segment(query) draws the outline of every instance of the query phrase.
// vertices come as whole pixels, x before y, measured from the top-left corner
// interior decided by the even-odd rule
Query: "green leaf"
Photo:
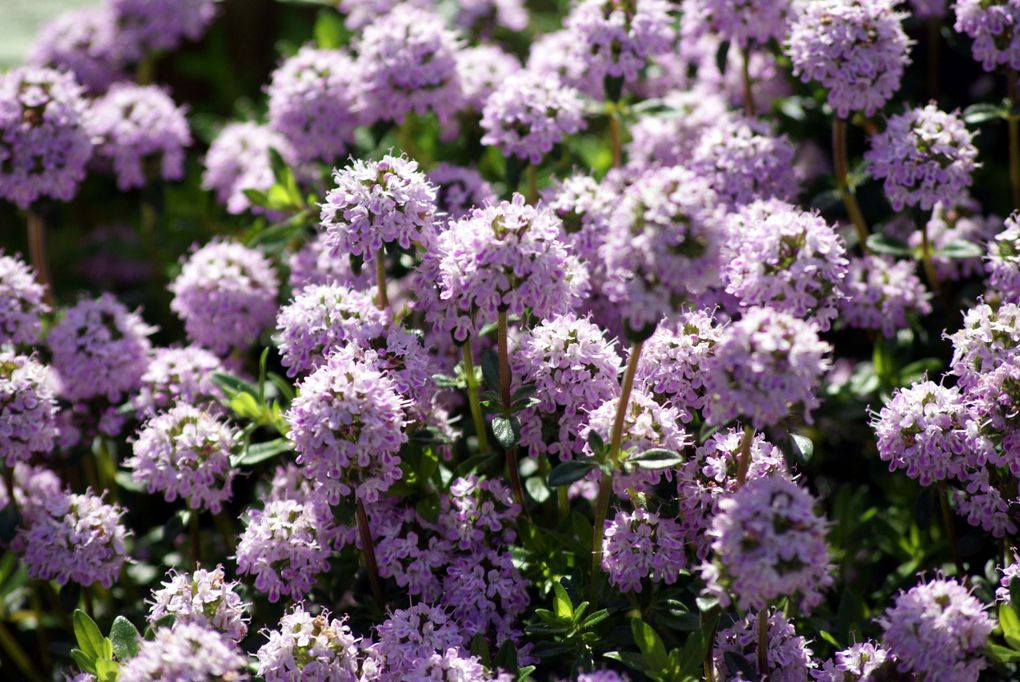
[[[587,440],[590,448],[591,448],[593,456],[597,458],[601,456],[606,449],[606,445],[602,437],[595,429],[590,429]]]
[[[728,55],[730,48],[730,41],[721,41],[715,55],[715,60],[718,73],[726,73],[728,64]]]
[[[954,259],[967,259],[980,258],[984,256],[984,250],[978,245],[972,242],[964,240],[954,240],[934,250],[934,255],[940,257]]]
[[[430,523],[435,523],[439,521],[440,503],[438,495],[433,494],[420,499],[415,506],[417,513],[426,521]]]
[[[574,609],[570,598],[566,590],[559,581],[553,583],[554,597],[554,612],[558,618],[569,619],[573,616]]]
[[[482,633],[477,633],[471,640],[469,644],[470,652],[487,664],[490,660],[490,651],[487,639]]]
[[[266,207],[268,203],[268,197],[266,192],[251,188],[247,188],[242,190],[243,193],[253,205],[261,207]]]
[[[669,662],[667,652],[664,644],[653,628],[640,619],[634,617],[631,621],[631,629],[634,640],[644,657],[648,670],[653,671],[660,671],[665,669]]]
[[[283,453],[288,452],[292,449],[290,441],[285,438],[278,438],[268,442],[251,444],[247,448],[244,452],[238,455],[231,457],[231,463],[233,467],[253,466]]]
[[[525,682],[536,669],[536,666],[530,665],[522,668],[517,672],[516,682]]]
[[[889,236],[882,233],[873,233],[867,239],[866,244],[869,250],[876,253],[881,253],[899,257],[908,257],[912,256],[912,251],[907,243]]]
[[[754,679],[758,677],[756,667],[748,659],[734,651],[726,651],[724,654],[724,664],[729,674],[727,677],[735,677],[737,673],[742,673],[743,679]]]
[[[674,467],[683,463],[684,457],[679,453],[671,450],[659,448],[653,448],[636,455],[629,457],[627,461],[643,469],[653,470],[664,469]]]
[[[1020,578],[1014,576],[1009,585],[1010,603],[1015,613],[1020,613]]]
[[[245,393],[250,394],[253,398],[258,398],[258,391],[256,387],[250,383],[238,377],[228,373],[220,372],[213,372],[211,380],[228,398],[240,393]]]
[[[480,358],[480,364],[482,371],[484,385],[494,392],[499,393],[501,388],[499,369],[499,362],[497,354],[489,348],[482,351]]]
[[[791,433],[789,443],[789,455],[798,466],[804,466],[809,462],[814,453],[814,446],[813,442],[809,437],[799,434]]]
[[[96,657],[90,656],[78,648],[70,650],[71,657],[78,666],[83,672],[89,673],[94,675],[96,672]]]
[[[595,464],[589,461],[572,460],[560,463],[551,472],[548,479],[548,487],[558,487],[568,485],[584,477],[591,471],[595,469]]]
[[[533,476],[525,480],[525,488],[533,499],[539,503],[543,503],[550,497],[551,493],[544,480],[541,476]]]
[[[79,648],[87,655],[97,659],[102,658],[103,646],[103,637],[98,627],[92,618],[81,609],[75,609],[72,619],[74,631]]]
[[[0,545],[6,545],[14,538],[21,519],[19,512],[15,503],[12,501],[0,510]]]
[[[97,682],[116,682],[119,672],[119,667],[117,663],[112,660],[106,659],[98,659],[96,662],[96,674]]]
[[[335,9],[321,9],[317,15],[313,33],[317,46],[322,49],[332,50],[343,47],[347,33],[340,15]]]
[[[229,405],[233,413],[239,417],[250,419],[257,419],[262,413],[262,409],[255,396],[248,393],[239,393],[230,399]]]
[[[1020,651],[1020,618],[1014,610],[1011,604],[1001,604],[998,611],[999,621],[1000,627],[1002,628],[1004,637],[1008,645],[1014,650]]]
[[[519,442],[521,435],[521,428],[520,419],[516,416],[511,416],[507,417],[501,416],[494,417],[491,422],[491,426],[493,434],[497,442],[505,449],[509,449]]]
[[[500,647],[492,661],[492,666],[500,670],[508,672],[512,674],[518,671],[518,664],[516,646],[511,639],[507,639]]]
[[[985,656],[1000,664],[1005,664],[1020,661],[1020,652],[1015,651],[997,644],[989,643],[985,649]]]
[[[136,627],[125,617],[118,615],[113,622],[110,633],[110,640],[112,644],[114,653],[119,661],[125,661],[137,655],[139,648],[141,636]]]
[[[976,125],[993,120],[1004,119],[1008,116],[1008,108],[1002,104],[981,103],[977,103],[967,107],[962,114],[965,122],[970,125]]]

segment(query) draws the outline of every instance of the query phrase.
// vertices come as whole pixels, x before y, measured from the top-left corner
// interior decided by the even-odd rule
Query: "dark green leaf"
[[[728,64],[728,55],[730,48],[730,41],[722,41],[719,45],[715,55],[716,67],[719,73],[724,74],[726,73]]]
[[[15,503],[12,501],[0,510],[0,545],[4,545],[9,544],[16,534],[21,518]]]
[[[62,609],[66,612],[76,610],[81,594],[81,586],[77,583],[69,582],[60,588],[58,596],[58,600]]]
[[[70,652],[71,657],[81,670],[86,673],[95,674],[96,672],[96,661],[95,657],[90,656],[79,649],[72,649]]]
[[[986,657],[1000,664],[1014,663],[1020,660],[1020,652],[1002,646],[997,644],[990,643],[984,649]]]
[[[72,617],[74,633],[79,647],[86,655],[97,659],[102,657],[103,645],[103,637],[98,627],[92,618],[81,609],[76,609]]]
[[[484,382],[486,387],[497,394],[499,394],[501,389],[499,369],[499,362],[497,354],[490,349],[486,349],[481,352],[480,363]]]
[[[595,469],[595,464],[589,461],[574,461],[562,462],[551,471],[548,481],[549,487],[558,487],[568,485],[584,477],[591,471]]]
[[[644,657],[648,669],[652,671],[660,671],[666,668],[668,664],[667,652],[664,644],[659,636],[652,627],[640,619],[635,618],[631,620],[631,629],[634,640]]]
[[[1020,617],[1013,609],[1011,604],[1000,604],[998,611],[999,623],[1003,631],[1003,635],[1006,642],[1013,650],[1020,651]]]
[[[639,454],[629,457],[627,461],[643,469],[653,470],[671,468],[683,463],[684,459],[680,453],[668,449],[654,448],[645,451]]]
[[[570,619],[574,611],[572,602],[566,590],[559,581],[553,583],[554,611],[556,616],[561,619]]]
[[[724,664],[729,674],[727,677],[735,677],[737,673],[741,673],[744,679],[756,679],[758,676],[755,666],[743,656],[733,651],[726,651],[724,654]]]
[[[512,640],[508,638],[500,647],[492,661],[492,667],[514,674],[518,672],[518,664],[516,646]]]
[[[241,393],[245,393],[250,395],[254,398],[258,398],[258,389],[250,383],[238,377],[228,373],[220,372],[213,372],[211,379],[223,392],[228,398]]]
[[[430,495],[420,499],[415,506],[417,513],[426,521],[430,523],[436,523],[439,519],[440,503],[437,495]]]
[[[595,429],[590,429],[587,440],[594,456],[598,457],[606,450],[606,445],[602,437]]]
[[[976,125],[993,120],[1007,118],[1009,109],[1002,104],[981,103],[977,103],[967,107],[962,114],[965,122],[970,125]]]
[[[869,236],[866,243],[869,250],[876,253],[880,253],[900,257],[908,257],[912,256],[912,251],[907,243],[889,236],[882,233],[874,233]]]
[[[281,454],[291,450],[291,444],[289,440],[285,438],[278,438],[268,442],[251,444],[244,452],[237,456],[231,457],[231,464],[236,467],[253,466]]]
[[[254,189],[248,188],[242,190],[244,194],[253,205],[261,207],[266,207],[268,204],[268,197],[266,192]]]
[[[519,418],[515,416],[503,417],[505,416],[497,416],[492,419],[491,426],[493,434],[497,442],[505,449],[509,449],[518,443],[521,435],[521,427]]]
[[[954,259],[966,259],[981,258],[984,254],[984,250],[978,245],[972,242],[964,240],[954,240],[946,244],[935,250],[934,255],[940,257]]]
[[[136,627],[128,620],[125,617],[118,615],[113,622],[110,633],[110,639],[112,643],[114,653],[119,661],[124,661],[133,657],[138,653],[141,637]]]

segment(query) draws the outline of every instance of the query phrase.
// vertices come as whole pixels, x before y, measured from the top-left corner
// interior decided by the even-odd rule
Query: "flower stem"
[[[538,202],[537,168],[534,164],[529,164],[526,171],[527,187],[527,199],[528,203],[533,205]]]
[[[613,427],[608,455],[610,472],[601,474],[593,528],[593,552],[591,593],[593,602],[597,593],[603,552],[604,526],[608,511],[610,498],[612,494],[612,473],[618,466],[618,459],[621,447],[627,409],[633,387],[643,345],[643,342],[635,341],[632,346],[622,385]]]
[[[376,275],[377,297],[376,302],[379,309],[385,311],[389,309],[389,303],[387,289],[384,250],[381,248],[377,251],[375,267]]]
[[[505,416],[510,417],[512,409],[511,377],[508,348],[508,316],[506,310],[500,310],[498,318],[498,359],[501,396]],[[520,476],[517,454],[517,448],[516,444],[506,449],[507,463],[512,490],[516,501],[521,507],[523,513],[527,513]]]
[[[758,613],[757,661],[758,672],[762,680],[768,680],[768,659],[767,655],[769,640],[769,628],[767,608],[763,608]]]
[[[372,593],[377,605],[382,608],[384,602],[375,554],[375,549],[366,512],[362,501],[358,499],[356,505],[356,520],[362,544],[363,556],[366,570],[368,574]]]
[[[1016,70],[1010,68],[1007,72],[1009,98],[1011,107],[1008,120],[1009,142],[1009,163],[1012,204],[1014,209],[1020,209],[1020,119],[1014,116],[1013,112],[1020,104],[1020,92],[1018,92],[1018,76]]]
[[[750,48],[747,47],[742,50],[742,78],[743,100],[747,115],[753,117],[757,116],[752,89],[752,81],[750,73]]]
[[[52,285],[49,271],[46,242],[45,226],[42,216],[36,211],[30,208],[26,213],[27,225],[27,237],[31,263],[39,282],[44,288],[44,299],[46,303],[52,306],[53,302]]]
[[[199,522],[199,510],[194,509],[189,511],[189,524],[190,530],[191,550],[194,568],[196,571],[201,563],[201,540]]]
[[[617,168],[622,165],[622,138],[621,125],[618,107],[615,103],[611,103],[609,111],[609,129],[613,167]]]
[[[741,441],[739,445],[738,452],[737,486],[740,487],[745,483],[749,471],[751,460],[751,447],[755,431],[751,426],[745,426]]]
[[[843,119],[836,117],[833,122],[833,156],[838,190],[842,198],[848,215],[853,223],[858,235],[862,251],[868,253],[867,240],[869,233],[868,227],[848,181],[847,130],[847,122]]]
[[[473,358],[473,351],[470,338],[463,344],[463,362],[467,386],[468,400],[478,442],[479,449],[481,454],[488,453],[490,449],[488,440],[486,427],[479,400],[479,385],[477,380]]]
[[[966,574],[958,551],[954,524],[948,501],[948,493],[944,482],[939,482],[937,488],[941,513],[947,536],[947,539],[952,557],[959,577],[962,580],[966,578]]]

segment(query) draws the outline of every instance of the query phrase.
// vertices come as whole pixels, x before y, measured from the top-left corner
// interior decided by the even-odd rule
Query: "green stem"
[[[500,386],[504,413],[508,418],[512,412],[511,379],[508,346],[508,316],[506,310],[500,310],[498,318],[498,359]],[[511,486],[516,502],[520,505],[523,513],[527,513],[519,469],[516,444],[506,449],[507,464]]]
[[[742,87],[744,106],[749,117],[756,117],[756,107],[754,101],[752,89],[752,81],[750,73],[750,48],[744,48],[742,51]]]
[[[643,342],[638,341],[633,343],[624,376],[612,431],[608,456],[610,471],[601,475],[593,526],[593,545],[591,595],[594,602],[598,590],[604,539],[604,526],[612,493],[613,472],[618,468],[618,460],[621,447],[627,409],[633,387],[643,345]]]
[[[1011,106],[1008,120],[1009,142],[1009,163],[1012,203],[1014,210],[1020,210],[1020,120],[1013,113],[1020,103],[1020,93],[1018,93],[1018,76],[1016,70],[1010,69],[1007,72],[1009,97]]]
[[[768,680],[769,675],[768,670],[768,659],[767,655],[769,640],[769,628],[767,608],[763,608],[758,613],[757,664],[758,668],[758,672],[762,680]]]
[[[38,212],[30,208],[26,211],[27,237],[31,264],[35,272],[38,281],[44,288],[44,301],[52,307],[54,301],[48,261],[46,242],[46,232],[44,220]]]
[[[622,164],[622,137],[621,124],[617,105],[611,102],[609,113],[609,128],[613,167],[618,169]]]
[[[469,406],[474,424],[479,449],[481,454],[489,453],[490,449],[487,435],[487,431],[479,399],[479,386],[474,365],[472,344],[470,338],[463,344],[463,362],[466,379]]]
[[[869,235],[868,227],[854,194],[849,185],[848,176],[847,131],[847,122],[840,118],[835,118],[833,122],[833,155],[837,185],[838,190],[842,198],[847,212],[857,232],[862,251],[867,254],[867,239]]]
[[[568,486],[561,486],[557,488],[557,502],[560,521],[564,521],[569,518],[570,512],[569,490]]]
[[[376,302],[379,309],[384,311],[388,310],[389,306],[386,277],[384,249],[380,248],[377,253],[375,267],[376,277],[377,295]]]
[[[362,549],[364,561],[374,599],[377,605],[382,609],[384,602],[375,554],[375,550],[368,519],[362,501],[358,499],[356,505],[356,520],[362,544]]]
[[[31,660],[15,638],[6,627],[3,622],[0,622],[0,646],[6,653],[9,658],[14,664],[31,682],[43,682],[43,678],[37,671]]]
[[[738,450],[737,486],[740,487],[745,483],[749,471],[751,460],[751,447],[755,431],[751,426],[745,426]]]
[[[537,170],[535,164],[529,164],[526,171],[527,185],[527,201],[531,204],[535,205],[538,201]]]

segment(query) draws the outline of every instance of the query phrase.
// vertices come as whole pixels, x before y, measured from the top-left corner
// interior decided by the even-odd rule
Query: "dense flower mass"
[[[821,403],[816,394],[818,383],[830,364],[831,345],[819,338],[816,328],[783,312],[764,308],[749,308],[740,320],[727,326],[714,352],[704,364],[706,392],[705,418],[711,423],[721,425],[735,419],[747,420],[756,430],[775,424],[786,417],[792,410],[801,410],[805,419],[810,421],[811,411]]]
[[[289,437],[298,453],[298,463],[303,465],[306,475],[326,486],[331,504],[355,493],[360,500],[372,502],[401,476],[398,453],[407,436],[403,431],[405,402],[392,379],[374,367],[371,361],[361,358],[354,349],[346,348],[335,352],[315,371],[300,384],[300,395],[294,401],[286,417],[290,427]]]
[[[267,89],[270,126],[292,144],[301,160],[308,161],[319,159],[329,162],[339,158],[353,140],[354,130],[361,121],[363,107],[358,87],[359,73],[353,60],[343,52],[304,46],[293,56],[284,61],[274,73]]]
[[[104,95],[93,103],[86,119],[87,128],[93,139],[97,161],[111,164],[116,175],[118,187],[125,189],[140,187],[152,179],[179,180],[183,176],[184,148],[191,144],[191,137],[184,109],[177,106],[166,92],[158,87],[116,84]]]
[[[684,38],[693,39],[711,31],[724,40],[728,40],[745,49],[755,45],[766,45],[770,40],[782,41],[786,36],[792,3],[788,0],[742,0],[735,2],[724,0],[687,0],[684,4]]]
[[[402,122],[410,114],[424,115],[431,112],[444,122],[450,120],[461,106],[461,92],[457,64],[457,53],[460,47],[460,39],[436,13],[421,9],[405,1],[386,14],[379,14],[358,36],[357,46],[360,83],[368,104],[365,113],[369,120]]]
[[[261,331],[271,326],[276,315],[276,298],[278,290],[277,274],[272,264],[261,252],[230,241],[213,241],[191,254],[184,263],[178,276],[169,287],[174,296],[170,306],[183,322],[189,338],[196,343],[220,355],[225,355],[233,348],[246,348],[254,342]]]
[[[327,610],[314,616],[299,605],[282,617],[278,627],[268,632],[268,641],[255,653],[258,660],[258,675],[268,682],[289,682],[293,680],[331,680],[335,682],[356,682],[359,678],[358,639],[353,636],[344,619],[332,618]]]
[[[404,157],[388,156],[377,162],[355,161],[348,167],[334,171],[333,177],[336,187],[330,190],[321,209],[321,224],[333,258],[350,254],[364,258],[374,255],[385,245],[397,245],[408,250],[415,244],[427,245],[431,243],[434,231],[436,189],[419,169],[417,163]]]
[[[1020,69],[1020,35],[1017,31],[1017,26],[1020,21],[1020,6],[1011,0],[956,0],[954,4],[955,22],[955,30],[966,34],[973,39],[971,46],[974,59],[980,61],[985,71],[992,71],[1001,66],[1005,65],[1012,69]]]
[[[960,329],[948,337],[954,346],[950,367],[962,388],[966,388],[976,383],[981,375],[993,369],[1014,353],[1020,345],[1020,306],[1008,302],[995,307],[982,302],[966,312]]]
[[[878,644],[870,641],[856,643],[845,649],[836,652],[834,659],[823,663],[821,669],[814,673],[817,682],[869,682],[873,680],[889,659],[888,652]]]
[[[474,210],[448,227],[438,238],[436,246],[438,298],[427,312],[430,318],[461,341],[476,334],[484,325],[495,321],[501,311],[522,316],[527,308],[535,316],[548,317],[567,312],[587,289],[587,273],[559,239],[561,226],[555,215],[543,207],[529,206],[521,195],[514,195],[512,200]]]
[[[940,111],[933,103],[923,108],[916,108],[890,118],[885,131],[871,139],[871,148],[865,156],[875,177],[884,180],[885,193],[895,209],[918,205],[924,210],[930,210],[938,201],[953,206],[964,197],[971,182],[977,151],[962,119],[955,114]]]
[[[153,593],[148,617],[150,624],[155,624],[167,616],[173,616],[175,626],[187,623],[193,623],[218,632],[235,641],[242,641],[248,632],[246,607],[237,591],[238,583],[226,580],[222,566],[212,570],[196,569],[192,574],[171,572],[161,587]]]
[[[989,275],[988,286],[997,290],[1007,300],[1014,303],[1020,302],[1020,223],[1018,223],[1018,214],[1013,214],[1005,221],[1005,229],[997,235],[989,244],[988,260],[986,266]]]
[[[41,317],[51,309],[45,302],[45,287],[38,283],[32,269],[16,256],[7,255],[0,251],[0,345],[11,344],[29,344],[36,341],[41,330]]]
[[[642,580],[649,578],[654,582],[673,584],[678,579],[680,571],[686,567],[682,530],[674,520],[638,509],[632,513],[620,511],[611,521],[607,521],[605,536],[606,545],[603,557],[603,567],[612,583],[624,592],[642,592]]]
[[[198,40],[215,17],[216,9],[214,0],[108,0],[118,28],[119,49],[123,50],[126,57],[133,60],[142,58],[148,53],[175,49],[185,40]]]
[[[885,631],[882,644],[898,662],[898,668],[901,672],[954,682],[975,682],[987,664],[981,652],[994,626],[983,605],[962,585],[951,579],[938,578],[929,582],[921,584],[899,595],[892,606],[881,619]]]
[[[828,103],[840,118],[846,118],[856,110],[870,117],[885,104],[899,88],[904,69],[909,62],[910,43],[902,26],[903,14],[897,12],[893,0],[819,0],[799,4],[787,38],[786,51],[793,64],[793,73],[806,82],[814,80],[828,90]]]
[[[851,259],[842,289],[845,297],[839,301],[839,317],[847,326],[870,330],[879,330],[887,337],[893,337],[897,331],[908,326],[910,315],[924,316],[931,312],[931,296],[917,275],[915,264],[909,261],[897,261],[881,256],[866,256]]]
[[[151,345],[148,337],[156,330],[146,324],[138,314],[130,311],[111,295],[107,293],[95,299],[84,299],[66,311],[65,316],[50,332],[47,342],[52,355],[53,367],[59,376],[61,396],[73,401],[101,398],[116,402],[138,387],[148,364]]]
[[[428,173],[428,179],[436,188],[435,202],[439,211],[453,219],[458,219],[469,213],[471,209],[484,206],[497,200],[497,195],[492,187],[476,169],[441,163]]]
[[[47,197],[67,202],[76,194],[79,183],[84,179],[86,167],[93,151],[85,120],[87,107],[82,90],[71,74],[47,68],[23,67],[10,70],[0,76],[0,197],[25,208],[40,198]]]
[[[215,192],[218,201],[224,205],[230,213],[239,214],[251,209],[256,212],[265,212],[261,207],[253,207],[246,190],[265,192],[273,185],[274,179],[269,150],[275,150],[290,166],[297,162],[297,155],[291,143],[283,136],[266,126],[248,122],[233,122],[224,127],[212,143],[205,158],[205,170],[203,176],[203,187]]]
[[[531,71],[521,71],[504,79],[488,98],[483,109],[481,123],[484,133],[481,143],[494,146],[506,155],[536,164],[567,136],[583,128],[582,101],[577,92],[553,79]]]
[[[773,611],[766,614],[750,614],[717,634],[713,657],[718,679],[734,682],[747,682],[764,677],[775,682],[804,682],[816,666],[811,649],[804,637],[798,635],[792,622],[780,611]],[[767,615],[765,630],[767,641],[765,661],[766,671],[760,671],[758,654],[762,615]]]
[[[799,485],[780,477],[762,477],[751,480],[718,503],[719,514],[714,518],[710,531],[715,562],[702,567],[710,590],[718,594],[724,601],[729,598],[724,585],[732,590],[741,609],[762,609],[779,597],[796,597],[799,603],[809,609],[821,602],[823,590],[833,583],[829,571],[825,521],[812,510],[816,500]]]
[[[242,682],[248,679],[245,656],[234,644],[215,631],[197,624],[188,623],[157,629],[153,640],[142,640],[138,653],[120,669],[119,678],[122,682],[178,682],[204,680],[221,680],[233,682]]]
[[[212,414],[218,414],[222,409],[219,403],[220,393],[213,380],[214,373],[226,371],[221,361],[215,354],[200,347],[191,346],[179,348],[157,348],[141,378],[141,385],[132,405],[145,417],[153,417],[159,412],[165,411],[180,402],[199,407]]]
[[[488,98],[506,78],[521,70],[521,65],[517,57],[496,46],[482,44],[477,46],[466,48],[457,53],[457,65],[464,104],[464,108],[472,110],[477,113],[481,112]]]
[[[842,240],[820,215],[802,211],[784,202],[774,200],[752,204],[733,215],[727,228],[729,236],[723,254],[722,276],[727,292],[735,296],[743,307],[768,306],[814,322],[821,331],[827,330],[837,315],[837,305],[841,297],[841,287],[848,265]]]
[[[670,3],[660,0],[637,0],[632,3],[620,3],[613,0],[580,0],[564,21],[565,28],[571,32],[577,42],[575,48],[592,78],[603,79],[607,77],[634,81],[649,57],[670,50],[674,39]]]
[[[42,28],[33,45],[28,61],[34,65],[48,67],[73,73],[76,80],[91,93],[103,93],[112,83],[125,79],[124,57],[117,45],[117,33],[115,20],[108,4],[95,7],[87,7],[62,13],[53,18]]]
[[[0,450],[4,455],[3,459],[8,467],[13,467],[17,461],[26,461],[35,453],[46,453],[52,449],[57,429],[56,383],[49,369],[31,357],[19,355],[11,351],[0,349]]]
[[[229,428],[208,413],[185,403],[179,403],[168,411],[148,421],[133,444],[133,456],[125,461],[125,466],[133,471],[133,477],[151,492],[161,491],[169,502],[181,497],[191,509],[207,509],[217,514],[231,495],[231,484],[234,474],[230,459],[235,439]]]

